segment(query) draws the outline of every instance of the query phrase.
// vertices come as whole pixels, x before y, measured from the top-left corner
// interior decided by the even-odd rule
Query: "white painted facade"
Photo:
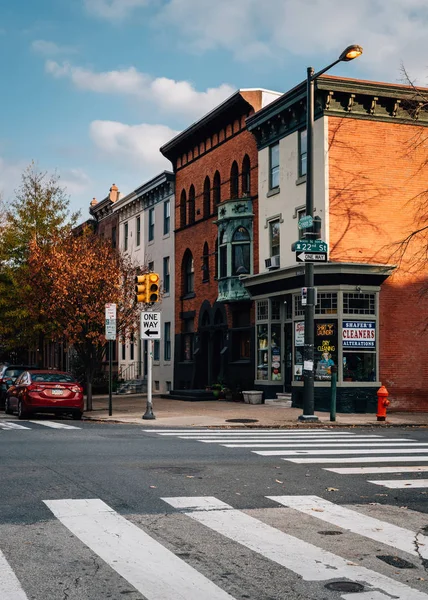
[[[148,270],[159,274],[161,286],[161,303],[154,305],[153,310],[161,312],[161,339],[154,342],[153,379],[153,392],[166,393],[172,389],[173,381],[175,292],[174,273],[174,174],[165,171],[118,201],[113,209],[119,213],[118,232],[118,247],[125,253],[129,255],[132,261]],[[138,339],[126,340],[125,344],[119,343],[118,354],[119,372],[125,380],[138,379],[145,379],[147,374],[147,343]],[[168,262],[169,264],[169,282],[168,279]],[[146,305],[142,305],[143,311]]]

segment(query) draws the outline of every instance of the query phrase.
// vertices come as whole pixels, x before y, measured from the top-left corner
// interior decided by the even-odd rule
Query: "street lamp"
[[[314,270],[314,264],[310,262],[305,262],[305,286],[307,290],[307,302],[305,307],[304,352],[304,358],[303,379],[304,383],[303,394],[303,414],[298,417],[300,421],[319,421],[314,414],[314,327],[315,305]],[[307,159],[306,182],[306,216],[313,217],[314,199],[313,149],[314,100],[314,80],[340,62],[347,62],[360,56],[363,52],[362,46],[350,45],[340,55],[338,59],[315,74],[312,67],[307,67]]]

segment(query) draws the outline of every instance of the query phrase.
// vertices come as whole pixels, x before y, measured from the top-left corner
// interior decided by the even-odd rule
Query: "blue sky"
[[[340,0],[147,0],[16,0],[2,2],[0,8],[0,38],[2,97],[0,116],[0,190],[6,202],[12,198],[24,168],[34,159],[42,170],[57,171],[70,196],[72,209],[81,211],[83,219],[87,218],[90,199],[105,197],[113,181],[124,195],[170,165],[158,152],[160,146],[239,88],[260,87],[284,92],[304,79],[309,64],[319,70],[334,60],[349,43],[363,45],[364,53],[357,61],[337,65],[330,74],[396,83],[402,81],[401,64],[420,85],[428,85],[428,58],[425,41],[428,28],[428,0],[362,0],[348,7]]]

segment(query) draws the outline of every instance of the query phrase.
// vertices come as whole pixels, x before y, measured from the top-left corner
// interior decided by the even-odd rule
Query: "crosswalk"
[[[67,424],[68,423],[60,423],[52,421],[37,420],[21,421],[18,423],[14,421],[6,421],[0,420],[0,430],[19,431],[23,431],[27,430],[34,429],[33,425],[55,429],[61,429],[74,430],[81,429],[80,427]]]
[[[425,515],[413,510],[404,528],[392,521],[401,521],[398,513],[386,515],[382,519],[370,514],[371,507],[364,505],[341,506],[317,496],[264,496],[270,507],[240,509],[213,496],[174,496],[159,498],[166,508],[162,514],[121,514],[99,498],[69,499],[47,499],[42,502],[46,513],[43,525],[50,528],[49,549],[51,561],[55,555],[55,567],[48,578],[44,577],[41,562],[31,557],[35,544],[26,541],[19,547],[22,537],[3,534],[5,525],[0,524],[0,599],[5,600],[28,600],[35,597],[46,600],[90,598],[96,600],[106,597],[101,590],[107,579],[109,592],[107,597],[129,597],[150,600],[237,600],[243,598],[254,600],[285,600],[290,597],[309,598],[330,598],[325,589],[334,584],[338,593],[333,597],[349,600],[428,600],[424,566],[428,558],[428,540]],[[394,561],[388,565],[381,560],[391,556],[413,567],[402,574]],[[326,522],[342,540],[332,543],[320,528]],[[60,557],[74,565],[69,584]],[[85,572],[85,564],[96,565],[89,575]],[[43,547],[45,532],[37,542]],[[22,568],[24,563],[31,564],[31,569]],[[70,536],[74,555],[69,550]]]
[[[370,483],[392,489],[415,489],[428,488],[428,479],[419,477],[421,473],[428,472],[428,443],[412,439],[397,437],[388,437],[377,434],[367,434],[327,429],[286,430],[262,429],[240,430],[186,429],[158,430],[148,429],[143,431],[165,437],[175,436],[181,439],[192,440],[207,444],[217,444],[229,449],[247,449],[260,456],[277,458],[291,463],[305,465],[323,465],[324,470],[343,475],[382,475],[388,473],[400,476],[405,473],[413,473],[418,475],[418,479],[367,479]],[[351,467],[335,467],[336,464],[355,464],[361,466]],[[387,462],[389,466],[380,466]],[[410,465],[400,465],[407,462]]]

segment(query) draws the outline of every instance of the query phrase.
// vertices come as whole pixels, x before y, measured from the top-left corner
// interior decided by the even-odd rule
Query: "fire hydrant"
[[[378,399],[377,416],[377,421],[386,421],[386,408],[390,405],[390,401],[387,398],[389,394],[385,386],[381,386],[377,392]]]

